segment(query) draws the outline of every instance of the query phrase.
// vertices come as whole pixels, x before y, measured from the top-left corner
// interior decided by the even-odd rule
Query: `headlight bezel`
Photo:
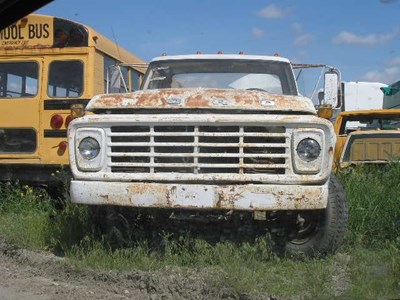
[[[322,129],[312,128],[303,128],[294,130],[293,135],[292,145],[293,167],[295,173],[302,174],[316,174],[321,171],[323,162],[325,158],[325,153],[324,151],[326,146],[325,139],[325,134]],[[312,160],[305,160],[301,156],[297,150],[300,143],[305,140],[313,140],[320,145],[319,155]]]
[[[77,167],[80,171],[84,171],[95,172],[102,170],[104,166],[104,148],[105,134],[103,129],[95,128],[78,128],[76,132],[74,144],[75,144],[75,151],[76,163]],[[89,138],[97,141],[99,148],[98,155],[88,160],[80,151],[79,147],[84,140]]]

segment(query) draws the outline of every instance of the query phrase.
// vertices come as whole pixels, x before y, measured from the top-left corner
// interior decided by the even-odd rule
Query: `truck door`
[[[41,88],[40,86],[43,62],[43,58],[19,58],[13,57],[13,59],[0,57],[0,155],[0,163],[15,162],[15,160],[22,162],[21,159],[35,159],[39,158],[39,132]]]

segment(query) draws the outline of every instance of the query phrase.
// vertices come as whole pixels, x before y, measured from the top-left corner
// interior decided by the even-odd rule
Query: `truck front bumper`
[[[71,182],[70,192],[72,202],[93,205],[112,205],[151,208],[210,209],[247,210],[296,210],[321,209],[326,208],[328,196],[328,182],[322,185],[274,185],[262,184],[228,185],[175,184],[128,182],[79,181],[75,180]]]

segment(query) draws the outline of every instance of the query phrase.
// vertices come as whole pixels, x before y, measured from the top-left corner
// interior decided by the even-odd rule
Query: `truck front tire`
[[[347,228],[348,220],[348,205],[343,188],[336,176],[332,174],[329,180],[329,192],[327,208],[323,210],[306,212],[298,215],[298,227],[295,237],[287,240],[285,247],[285,253],[290,254],[303,253],[308,256],[312,256],[323,255],[334,252],[340,245],[343,239],[344,234]]]

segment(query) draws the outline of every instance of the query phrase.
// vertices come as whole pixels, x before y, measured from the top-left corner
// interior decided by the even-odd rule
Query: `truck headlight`
[[[319,143],[314,139],[310,138],[305,138],[298,143],[296,151],[297,151],[299,157],[303,160],[308,162],[313,161],[319,157],[321,152],[321,147]]]
[[[91,160],[98,156],[98,155],[100,151],[100,146],[97,140],[91,137],[85,137],[80,143],[78,147],[80,155],[85,159],[90,160]]]
[[[100,171],[104,167],[107,165],[104,163],[105,151],[106,148],[105,143],[105,133],[103,129],[95,128],[77,128],[74,138],[74,148],[72,153],[75,153],[74,157],[72,157],[76,159],[71,160],[71,164],[76,163],[77,168],[81,171],[96,172]]]
[[[295,173],[300,174],[316,174],[320,172],[324,162],[326,162],[326,149],[325,134],[322,129],[312,128],[300,128],[293,131],[292,149],[293,157],[293,165]]]

